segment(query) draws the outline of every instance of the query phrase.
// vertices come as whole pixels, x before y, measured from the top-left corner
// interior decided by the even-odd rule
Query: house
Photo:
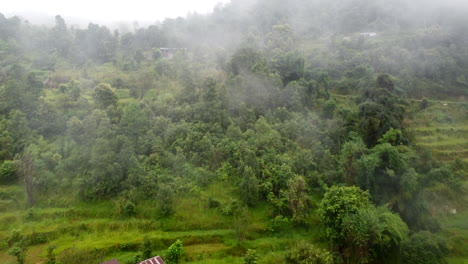
[[[164,58],[172,59],[177,52],[182,52],[187,51],[187,48],[159,48]]]
[[[377,33],[375,32],[362,32],[364,33],[360,33],[359,35],[365,37],[373,37],[377,36]]]
[[[138,264],[165,264],[165,263],[160,256],[155,256],[157,257],[154,257],[150,259],[137,263]]]
[[[165,263],[160,256],[156,256],[156,257],[151,258],[138,263],[136,264],[165,264]],[[102,264],[121,264],[115,259],[101,263]]]

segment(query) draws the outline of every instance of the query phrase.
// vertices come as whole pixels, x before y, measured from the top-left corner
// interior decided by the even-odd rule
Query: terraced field
[[[418,145],[430,150],[433,155],[439,160],[444,161],[452,161],[457,158],[459,158],[465,162],[468,162],[468,125],[458,124],[454,125],[437,127],[418,127],[414,129]]]
[[[110,201],[91,203],[68,204],[59,207],[43,204],[31,210],[21,209],[24,197],[18,196],[15,201],[4,196],[1,201],[9,205],[19,204],[15,209],[3,207],[0,216],[0,263],[15,263],[14,258],[7,254],[8,241],[13,235],[12,230],[17,230],[23,235],[27,237],[28,247],[26,263],[42,263],[46,257],[47,247],[54,245],[59,259],[76,259],[77,263],[84,263],[91,259],[96,263],[105,260],[116,258],[122,263],[134,263],[134,257],[139,251],[144,238],[150,239],[154,251],[153,255],[165,255],[167,249],[177,238],[183,241],[185,250],[184,263],[243,263],[244,252],[248,248],[255,248],[261,257],[259,263],[272,263],[272,259],[282,259],[287,248],[293,241],[303,239],[310,240],[318,230],[305,230],[301,233],[284,231],[279,233],[269,232],[268,208],[261,206],[243,216],[244,226],[238,226],[239,218],[221,213],[221,208],[209,208],[203,199],[195,199],[190,194],[179,199],[174,216],[168,219],[156,219],[157,212],[151,202],[138,205],[138,215],[124,220],[116,216],[116,202]],[[201,196],[209,195],[223,202],[230,198],[229,192],[222,194],[221,190],[230,189],[221,183],[216,183]],[[18,193],[22,190],[18,186],[9,187],[0,187],[0,193]],[[242,238],[242,247],[237,243]]]
[[[450,206],[456,208],[456,213],[446,214],[441,214],[440,221],[443,229],[441,233],[447,240],[451,253],[450,257],[447,259],[449,263],[457,264],[468,263],[468,225],[466,220],[468,216],[468,205],[467,207],[468,196],[468,103],[464,102],[451,102],[431,101],[428,108],[424,109],[417,109],[416,105],[412,119],[409,123],[409,131],[413,134],[416,145],[421,149],[428,150],[437,161],[444,163],[450,163],[460,158],[464,166],[465,181],[462,185],[459,191],[455,193],[445,186],[441,185],[435,186],[429,190],[439,197],[443,204],[450,204]]]
[[[452,161],[458,158],[468,164],[468,103],[464,102],[451,102],[432,101],[427,109],[416,109],[410,122],[409,130],[414,135],[416,144],[430,151],[436,159],[445,162]]]

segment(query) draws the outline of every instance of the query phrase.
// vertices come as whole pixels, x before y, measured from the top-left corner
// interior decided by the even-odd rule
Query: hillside
[[[359,0],[333,1],[252,1],[234,0],[206,15],[192,14],[184,18],[172,19],[130,32],[111,31],[107,26],[90,23],[87,28],[70,27],[59,14],[53,27],[33,25],[20,18],[0,16],[0,263],[92,264],[115,258],[130,264],[161,254],[169,263],[443,263],[465,263],[468,259],[467,193],[468,189],[468,43],[466,22],[468,7],[454,2],[432,1],[423,6],[420,1],[381,1]]]

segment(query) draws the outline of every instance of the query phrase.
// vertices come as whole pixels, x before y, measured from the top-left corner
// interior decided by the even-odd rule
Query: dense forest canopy
[[[54,27],[35,25],[22,18],[0,16],[0,186],[0,211],[11,213],[25,209],[69,208],[83,203],[89,206],[104,201],[115,201],[114,217],[120,221],[146,220],[165,231],[235,229],[236,246],[225,241],[225,257],[246,256],[226,263],[258,263],[273,263],[261,258],[261,246],[245,246],[256,239],[272,239],[285,234],[306,234],[274,248],[286,263],[444,263],[446,255],[468,259],[466,249],[457,251],[457,247],[466,247],[466,223],[460,240],[446,241],[437,235],[449,233],[441,224],[441,216],[466,212],[467,171],[468,57],[468,4],[455,1],[349,0],[334,1],[318,0],[233,0],[207,15],[192,14],[184,18],[171,19],[125,32],[92,23],[82,28],[68,25],[64,18],[57,14]],[[24,263],[28,246],[58,243],[59,236],[44,232],[41,239],[27,234],[29,221],[40,221],[30,209],[27,217],[7,225],[8,219],[0,218],[5,227],[0,228],[0,252],[7,251],[20,263]],[[217,222],[185,224],[179,212],[183,199],[191,199],[204,204]],[[74,263],[76,256],[90,254],[91,259],[82,259],[80,263],[99,263],[98,256],[115,256],[117,248],[72,252],[70,248],[58,248],[61,263]],[[142,250],[127,263],[141,261],[166,244],[146,238],[141,244]],[[435,134],[435,141],[452,140],[448,148],[436,153],[422,144]],[[181,260],[183,243],[179,240],[169,248],[167,258],[176,264]],[[47,263],[57,263],[53,245],[47,253]],[[209,193],[214,188],[225,189],[225,194],[217,196]],[[137,251],[138,247],[130,243],[121,251]],[[91,234],[89,227],[82,222],[80,232]],[[451,128],[438,128],[431,132],[430,127],[442,123]],[[260,213],[268,224],[262,227]],[[196,261],[189,254],[184,261]]]

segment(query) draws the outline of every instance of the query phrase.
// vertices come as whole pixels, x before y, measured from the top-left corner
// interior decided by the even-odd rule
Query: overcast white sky
[[[99,22],[136,21],[151,21],[162,20],[169,17],[174,18],[180,16],[184,17],[190,12],[196,12],[202,14],[211,12],[217,3],[226,3],[230,0],[0,0],[0,12],[9,15],[21,15],[28,14],[54,16],[59,14],[65,18],[77,18]]]

